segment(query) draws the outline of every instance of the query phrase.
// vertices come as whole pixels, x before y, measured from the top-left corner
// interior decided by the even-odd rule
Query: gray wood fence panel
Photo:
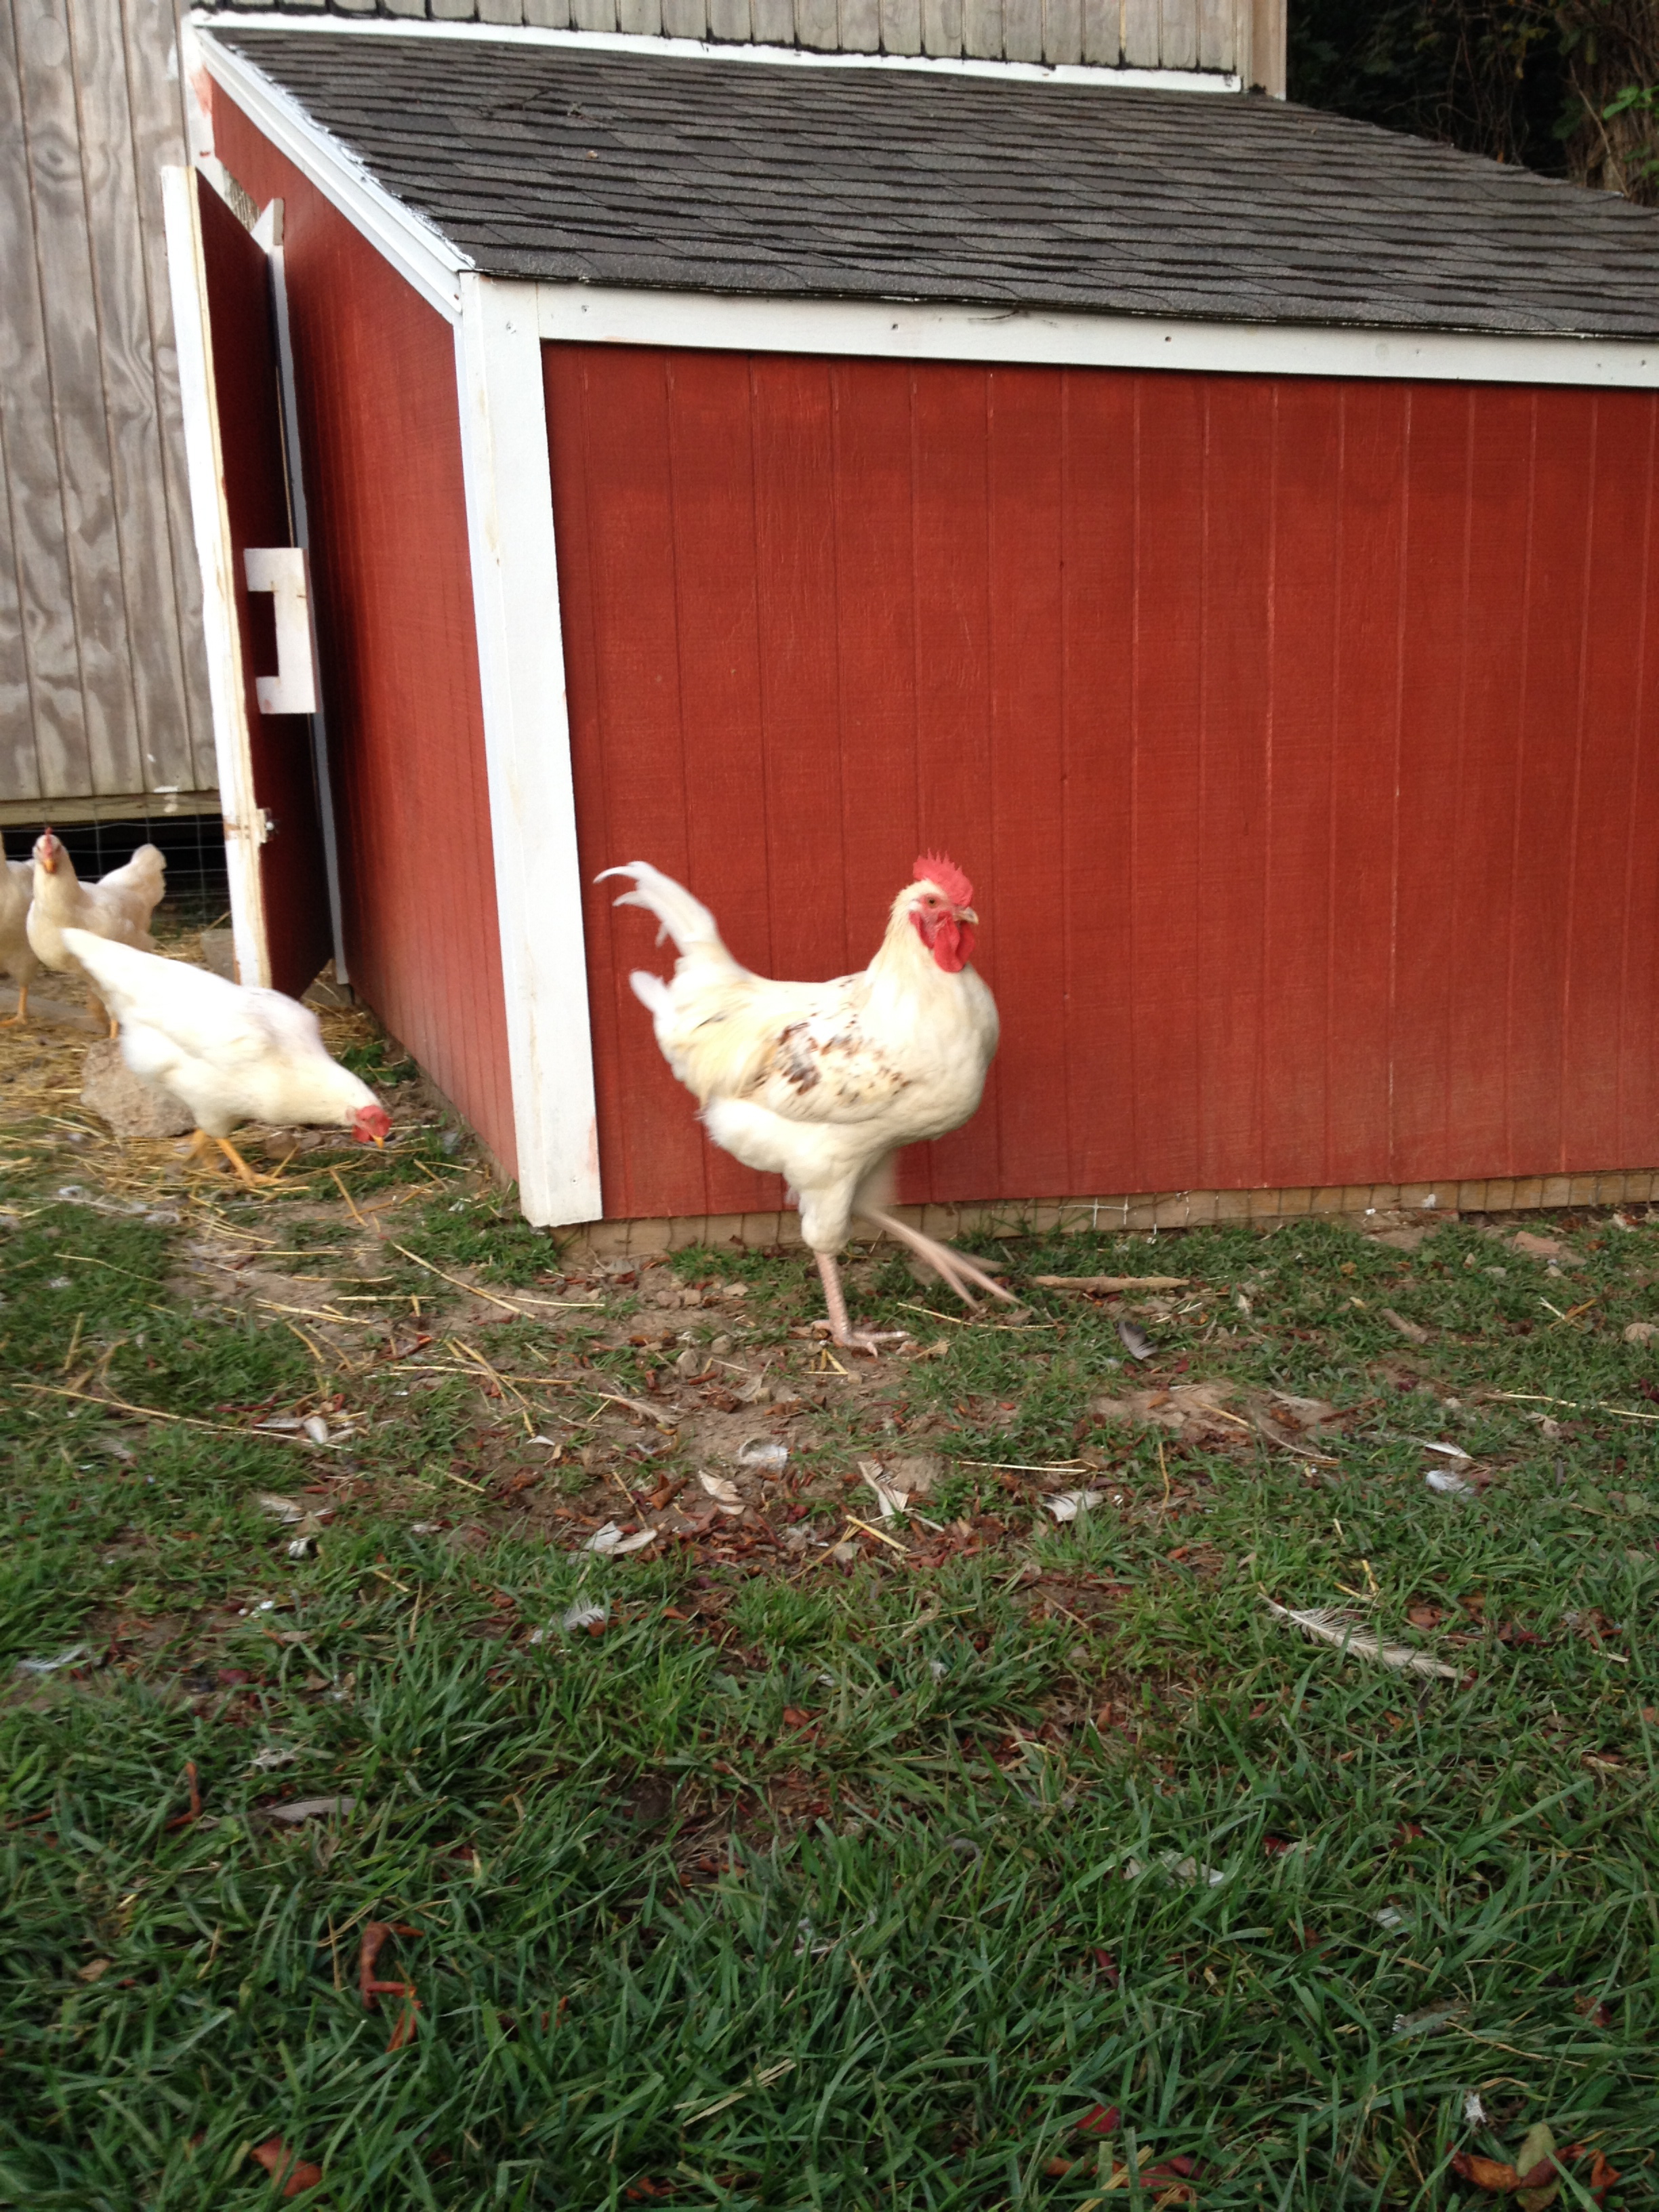
[[[127,803],[153,793],[210,790],[216,781],[160,207],[160,164],[183,157],[171,0],[0,0],[0,263],[8,276],[0,331],[0,805],[106,798]]]
[[[145,281],[145,307],[155,382],[154,437],[159,446],[165,529],[154,542],[167,544],[173,623],[156,652],[166,656],[173,684],[161,708],[179,729],[189,756],[179,763],[185,789],[213,790],[218,781],[203,648],[202,595],[185,459],[178,356],[173,333],[162,204],[161,169],[183,159],[173,0],[126,0],[123,17],[139,234]]]
[[[22,112],[21,77],[12,8],[0,4],[4,69],[0,70],[0,147],[10,150],[0,165],[0,267],[8,271],[6,310],[0,316],[0,443],[7,468],[4,518],[20,598],[23,668],[7,670],[7,690],[15,690],[20,672],[28,701],[27,714],[0,733],[6,752],[0,764],[0,796],[69,795],[90,789],[62,483],[59,477]]]
[[[129,791],[143,788],[131,671],[123,648],[126,624],[87,204],[65,0],[22,0],[15,11],[21,74],[25,134],[33,191],[36,255],[69,556],[72,608],[78,647],[88,783],[75,788]]]

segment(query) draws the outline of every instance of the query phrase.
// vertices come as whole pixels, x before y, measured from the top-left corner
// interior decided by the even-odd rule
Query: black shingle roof
[[[1261,97],[716,60],[421,36],[369,36],[220,26],[210,33],[276,80],[380,179],[489,274],[629,286],[1028,306],[1178,317],[1644,339],[1659,335],[1659,213],[1441,147]]]

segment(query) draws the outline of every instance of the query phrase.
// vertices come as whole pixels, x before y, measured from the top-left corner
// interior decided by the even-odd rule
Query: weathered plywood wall
[[[0,821],[51,805],[64,814],[199,809],[216,781],[160,206],[161,165],[185,158],[172,0],[0,0]]]
[[[1247,85],[1284,94],[1286,0],[334,0],[341,13],[506,25],[854,52],[1067,65],[1204,70],[1238,74]],[[290,0],[289,13],[324,0]],[[245,9],[249,0],[218,0],[225,8]]]

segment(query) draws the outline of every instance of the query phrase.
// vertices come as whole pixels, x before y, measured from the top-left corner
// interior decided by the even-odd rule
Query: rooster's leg
[[[198,1131],[197,1140],[216,1144],[231,1164],[233,1169],[244,1184],[251,1189],[277,1180],[275,1176],[260,1175],[252,1170],[229,1139],[224,1137],[204,1139],[202,1133]],[[191,1152],[198,1148],[198,1141],[192,1141]]]
[[[824,1291],[833,1340],[843,1348],[864,1352],[876,1357],[881,1342],[902,1341],[907,1332],[854,1331],[851,1328],[836,1257],[830,1253],[818,1252],[816,1255]]]
[[[889,1213],[867,1206],[860,1209],[866,1218],[916,1252],[966,1304],[975,1302],[969,1283],[1009,1304],[1018,1304],[1017,1298],[973,1261],[915,1230]]]
[[[0,1020],[0,1026],[21,1025],[26,1024],[27,1018],[27,984],[19,985],[17,1007],[15,1014]]]

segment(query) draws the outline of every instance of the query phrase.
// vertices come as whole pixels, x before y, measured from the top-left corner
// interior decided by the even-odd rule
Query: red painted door
[[[245,558],[247,549],[289,547],[294,544],[283,434],[278,370],[268,256],[221,198],[199,175],[197,180],[216,400],[254,801],[264,819],[259,875],[270,984],[295,996],[301,994],[331,957],[331,936],[325,862],[308,715],[262,713],[256,688],[258,678],[278,673],[273,599],[248,589]]]

